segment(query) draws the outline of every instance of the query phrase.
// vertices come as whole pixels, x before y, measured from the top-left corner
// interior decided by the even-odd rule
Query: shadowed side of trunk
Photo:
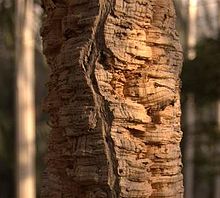
[[[179,145],[182,134],[180,128],[179,80],[182,58],[182,53],[175,27],[175,15],[172,0],[156,0],[149,1],[141,0],[122,0],[108,1],[96,0],[50,1],[44,0],[45,16],[41,33],[43,40],[44,53],[51,70],[50,78],[48,84],[48,95],[44,103],[45,109],[50,115],[49,123],[52,129],[50,135],[46,160],[47,166],[43,178],[42,197],[107,198],[113,197],[117,198],[174,197],[183,197],[181,166],[181,157]]]

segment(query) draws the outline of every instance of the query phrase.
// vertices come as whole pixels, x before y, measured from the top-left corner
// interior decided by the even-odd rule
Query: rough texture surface
[[[182,61],[182,53],[175,27],[175,13],[172,0],[44,0],[43,5],[45,12],[41,34],[43,38],[44,53],[51,71],[48,87],[48,95],[44,103],[45,109],[50,115],[49,123],[52,129],[50,134],[46,159],[47,166],[43,178],[44,183],[41,192],[41,198],[114,198],[183,197],[183,192],[181,168],[181,156],[179,144],[182,136],[180,125],[179,77]]]

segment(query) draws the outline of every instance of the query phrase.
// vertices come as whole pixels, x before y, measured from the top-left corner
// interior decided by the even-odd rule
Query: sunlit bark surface
[[[181,69],[182,53],[175,27],[175,13],[172,0],[78,0],[66,1],[58,0],[54,2],[45,0],[44,2],[45,14],[41,34],[43,38],[44,53],[51,71],[48,87],[49,92],[44,105],[50,116],[50,123],[52,129],[49,137],[48,150],[46,161],[46,168],[43,178],[42,197],[101,198],[136,198],[159,197],[183,197],[183,190],[181,168],[181,156],[179,144],[182,136],[180,128],[179,75]]]

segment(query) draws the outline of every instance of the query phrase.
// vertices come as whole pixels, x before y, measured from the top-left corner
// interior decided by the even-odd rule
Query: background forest
[[[177,25],[184,51],[184,55],[185,59],[182,72],[182,128],[184,132],[184,137],[182,143],[182,148],[184,168],[185,194],[186,198],[220,198],[220,88],[220,0],[175,0],[176,11],[177,15]],[[11,198],[16,197],[16,183],[15,179],[16,173],[16,165],[15,161],[16,157],[15,92],[16,66],[15,51],[15,1],[9,0],[0,0],[0,88],[1,92],[0,103],[0,198]],[[33,25],[35,37],[35,101],[36,123],[36,178],[37,198],[39,195],[40,179],[44,165],[43,158],[46,148],[46,142],[49,131],[49,127],[47,123],[47,115],[42,112],[42,100],[47,94],[45,85],[49,71],[46,65],[42,52],[40,33],[42,9],[39,1],[34,1],[34,23]]]

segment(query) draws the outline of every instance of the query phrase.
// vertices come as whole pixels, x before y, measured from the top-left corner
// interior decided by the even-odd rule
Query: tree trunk
[[[195,131],[196,117],[196,113],[195,98],[193,94],[188,94],[187,98],[186,107],[186,119],[185,117],[187,128],[187,133],[185,133],[185,137],[186,143],[184,151],[185,157],[184,172],[185,180],[184,178],[185,194],[185,198],[193,198],[194,196],[194,167],[195,139]]]
[[[175,13],[172,0],[117,0],[113,1],[91,0],[56,1],[44,0],[45,15],[41,32],[43,39],[43,47],[51,72],[48,84],[49,93],[44,103],[45,110],[49,112],[50,118],[49,123],[52,129],[49,136],[48,151],[46,159],[46,168],[43,178],[42,197],[107,198],[115,198],[178,197],[183,197],[183,190],[181,170],[182,166],[180,149],[179,145],[182,135],[180,124],[179,78],[182,61],[182,51],[175,28]]]
[[[220,0],[217,0],[217,33],[219,39],[220,36]]]
[[[193,60],[196,56],[196,51],[197,35],[197,0],[188,0],[188,27],[187,44],[187,57],[189,60]]]
[[[216,198],[220,197],[220,172],[217,168],[217,173],[215,175],[215,179],[214,194],[214,198]],[[218,129],[220,132],[220,100],[217,100],[216,104],[217,118],[217,123]],[[216,146],[217,148],[216,147],[216,152],[217,154],[219,150],[218,150],[220,146],[218,143]]]
[[[16,3],[16,58],[16,124],[16,128],[16,172],[17,176],[16,180],[17,194],[16,198],[35,198],[35,115],[34,92],[34,44],[33,21],[33,0],[17,0]]]

